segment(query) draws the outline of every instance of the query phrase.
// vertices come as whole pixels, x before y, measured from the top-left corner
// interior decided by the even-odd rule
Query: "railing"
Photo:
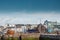
[[[60,35],[50,34],[42,34],[44,35],[40,35],[39,40],[60,40]]]

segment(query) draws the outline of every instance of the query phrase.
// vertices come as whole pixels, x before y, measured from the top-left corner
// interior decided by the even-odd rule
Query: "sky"
[[[42,24],[45,20],[56,21],[60,22],[60,0],[0,0],[0,25],[3,25],[8,23],[11,24],[39,24],[41,22]]]

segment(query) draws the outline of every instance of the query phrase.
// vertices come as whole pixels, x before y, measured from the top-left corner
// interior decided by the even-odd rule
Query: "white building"
[[[5,28],[2,26],[0,26],[0,32]]]
[[[35,26],[36,28],[38,24],[32,24],[31,27],[31,29],[34,29]]]

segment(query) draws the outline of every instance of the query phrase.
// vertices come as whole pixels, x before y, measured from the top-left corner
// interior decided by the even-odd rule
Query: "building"
[[[0,26],[0,33],[4,28],[4,26]]]
[[[58,24],[53,26],[56,26],[54,28],[54,32],[56,32],[57,34],[57,31],[60,35],[60,25]]]
[[[37,28],[37,25],[39,24],[31,24],[31,29],[33,29]]]
[[[44,23],[44,25],[46,25],[48,32],[53,32],[55,29],[56,28],[60,29],[60,25],[56,20],[55,22],[46,20]],[[58,26],[58,24],[59,24],[59,25]]]
[[[27,25],[21,24],[16,24],[16,31],[18,32],[25,33],[27,29],[26,26]]]
[[[4,34],[3,33],[4,26],[0,26],[0,36]]]
[[[45,33],[46,31],[46,27],[42,24],[38,24],[37,29],[39,33]]]
[[[27,30],[31,29],[32,24],[31,26],[31,24],[26,24],[26,28]]]
[[[7,24],[3,30],[2,29],[3,33],[7,33],[8,30],[14,30],[15,32],[15,27],[16,26],[12,25]]]

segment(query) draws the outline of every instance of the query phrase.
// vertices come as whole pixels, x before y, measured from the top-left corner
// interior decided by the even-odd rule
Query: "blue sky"
[[[40,18],[42,21],[41,21],[43,24],[43,21],[48,20],[55,21],[56,21],[60,22],[59,20],[60,20],[59,16],[60,18],[60,0],[0,0],[0,23],[1,25],[4,24],[8,23],[13,24],[17,23],[24,24],[39,24],[40,23]]]
[[[60,0],[0,0],[0,10],[3,11],[24,11],[22,10],[31,11],[59,11],[60,9]]]

